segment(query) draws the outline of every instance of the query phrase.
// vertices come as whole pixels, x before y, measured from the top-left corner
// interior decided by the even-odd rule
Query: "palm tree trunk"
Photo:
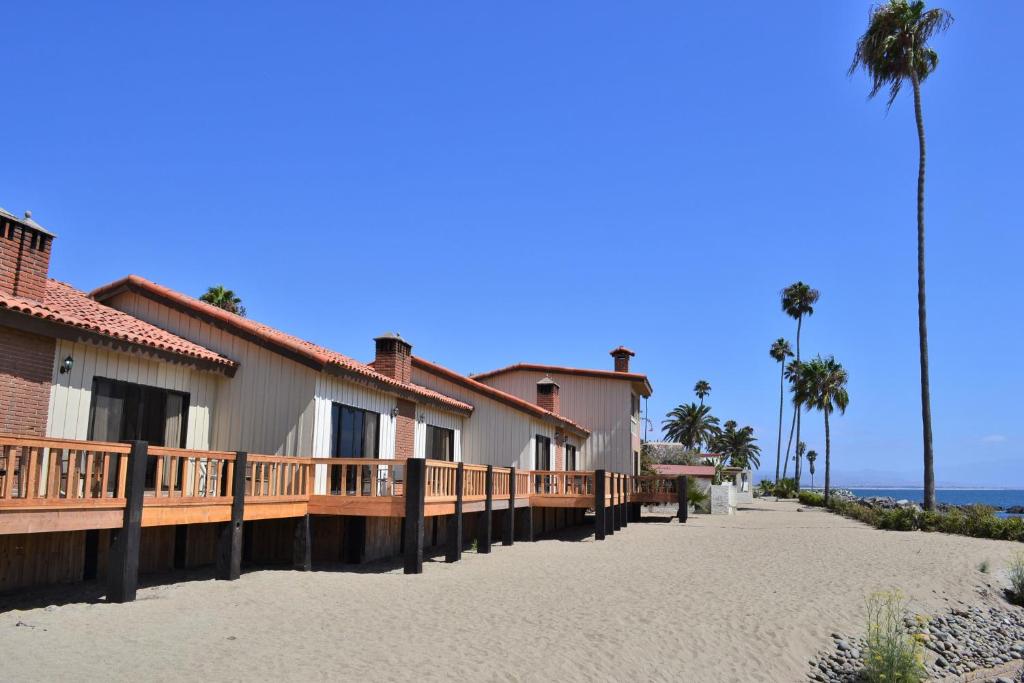
[[[829,411],[826,409],[824,413],[826,452],[825,466],[824,485],[824,501],[827,508],[830,498],[830,439],[829,416]]]
[[[795,464],[796,482],[796,490],[799,494],[800,485],[799,478],[799,450],[801,426],[800,406],[796,405],[796,460]],[[798,317],[798,327],[796,339],[796,359],[799,364],[800,361],[800,343],[802,324],[802,315]]]
[[[794,414],[792,419],[787,448],[785,455],[783,470],[783,478],[786,478],[786,474],[788,470],[788,463],[792,446],[795,427],[799,411],[799,407],[794,407]]]
[[[935,490],[930,395],[926,309],[925,266],[925,238],[924,205],[926,154],[925,136],[920,95],[920,84],[916,76],[912,78],[914,97],[915,114],[919,143],[919,165],[917,189],[918,292],[918,310],[923,443],[924,485],[924,509],[935,510]]]
[[[777,445],[777,457],[776,464],[775,483],[778,485],[780,469],[781,449],[781,437],[783,425],[784,395],[785,355],[781,363],[780,380],[780,398],[778,434]]]

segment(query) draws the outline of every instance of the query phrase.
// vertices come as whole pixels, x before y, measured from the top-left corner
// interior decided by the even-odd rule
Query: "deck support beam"
[[[215,577],[221,580],[237,580],[240,576],[243,540],[243,529],[247,452],[236,452],[231,482],[232,492],[231,520],[221,528],[217,546]]]
[[[127,463],[125,486],[125,504],[122,528],[116,532],[116,539],[111,551],[107,575],[107,601],[114,603],[134,602],[137,593],[142,513],[148,455],[148,443],[144,441],[132,441]]]
[[[688,518],[688,477],[684,475],[677,477],[678,517],[680,523],[686,523]]]
[[[594,478],[595,512],[595,540],[603,540],[606,536],[606,516],[607,512],[605,506],[605,470],[596,470]]]
[[[451,563],[459,561],[462,555],[464,475],[464,465],[461,461],[457,466],[456,475],[456,497],[454,513],[448,517],[446,532],[447,549],[446,554],[446,562]]]
[[[507,546],[513,545],[515,536],[515,515],[516,511],[515,507],[516,493],[516,469],[514,466],[510,468],[508,507],[505,516],[504,533],[502,545]]]
[[[310,516],[308,513],[303,516],[296,519],[296,524],[293,541],[293,569],[301,571],[311,571],[311,547]]]
[[[492,523],[493,501],[493,465],[487,465],[485,476],[485,507],[477,530],[478,544],[478,553],[486,554],[491,552],[492,542]]]
[[[404,574],[421,574],[423,569],[424,518],[425,506],[426,462],[421,458],[409,458],[405,461],[406,469],[405,492],[404,565]]]
[[[629,478],[623,477],[621,489],[620,514],[622,526],[627,528],[630,520],[629,499]]]
[[[622,527],[622,509],[621,505],[622,491],[622,476],[615,474],[612,481],[613,501],[613,527],[614,531],[619,531]]]
[[[528,542],[533,542],[535,538],[533,520],[533,508],[529,506],[515,509],[515,514],[519,516],[519,519],[515,526],[517,540]]]

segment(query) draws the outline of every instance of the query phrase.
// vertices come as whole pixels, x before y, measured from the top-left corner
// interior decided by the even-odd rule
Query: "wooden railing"
[[[300,458],[288,456],[249,454],[247,458],[247,472],[246,495],[255,498],[293,498],[297,497],[308,498],[310,493],[313,462],[312,458]],[[228,462],[228,480],[233,469],[233,463]],[[227,487],[230,491],[230,482]]]
[[[535,471],[529,473],[532,483],[531,494],[536,495],[584,496],[594,494],[594,472],[578,471]]]
[[[482,465],[464,464],[464,480],[463,499],[466,501],[473,501],[484,500],[486,497],[486,481],[487,465]],[[428,489],[427,498],[430,499],[430,493]],[[457,493],[453,491],[453,497]]]
[[[326,487],[324,495],[352,497],[399,497],[404,494],[404,463],[400,460],[349,458],[314,458],[304,460],[314,467],[326,469]],[[307,486],[306,494],[310,493]]]
[[[673,502],[677,495],[677,481],[675,477],[652,476],[633,476],[629,482],[631,499],[637,502]]]
[[[125,493],[125,472],[124,461],[130,450],[129,445],[114,443],[71,441],[43,438],[24,438],[0,436],[0,502],[27,501],[43,504],[61,501],[77,501],[109,498],[123,500]]]
[[[235,458],[235,453],[210,451],[200,451],[150,446],[148,450],[148,457],[146,477],[146,495],[159,499],[207,499],[220,498],[230,500],[233,495],[232,480]]]

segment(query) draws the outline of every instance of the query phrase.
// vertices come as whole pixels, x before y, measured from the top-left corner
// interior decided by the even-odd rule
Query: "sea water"
[[[1014,506],[1024,506],[1024,490],[1002,489],[936,489],[936,496],[937,502],[959,505],[980,504],[1003,508]],[[889,497],[899,500],[905,499],[919,503],[923,503],[923,489],[853,488],[850,492],[859,497]]]

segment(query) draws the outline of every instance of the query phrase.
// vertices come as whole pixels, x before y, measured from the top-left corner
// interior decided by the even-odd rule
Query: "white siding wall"
[[[554,373],[549,374],[560,386],[560,413],[592,432],[579,450],[580,469],[603,469],[624,473],[632,473],[634,441],[631,425],[631,383],[627,381]],[[550,373],[523,370],[510,372],[487,378],[482,381],[496,388],[532,402],[536,400],[536,383]]]
[[[414,438],[414,457],[421,458],[425,457],[427,425],[454,430],[454,462],[462,462],[462,450],[461,446],[463,422],[463,418],[457,415],[418,405],[416,413],[416,420]]]
[[[219,374],[197,370],[184,365],[146,358],[138,354],[110,350],[92,344],[57,340],[47,422],[47,436],[68,439],[87,439],[88,435],[93,377],[101,377],[189,393],[186,447],[192,449],[209,449],[212,423],[220,385],[231,380]],[[59,374],[60,363],[68,356],[74,358],[71,373]]]
[[[475,464],[491,464],[496,466],[534,469],[534,437],[538,434],[551,437],[553,454],[555,428],[534,419],[529,415],[464,387],[414,367],[412,381],[474,405],[473,415],[462,420],[461,441],[461,457],[464,462]]]
[[[243,450],[253,453],[295,455],[308,455],[313,449],[314,415],[314,390],[320,373],[197,319],[131,292],[125,292],[107,302],[112,306],[240,362],[240,366],[235,376],[222,382],[217,398],[218,402],[211,427],[210,447],[219,450]]]

